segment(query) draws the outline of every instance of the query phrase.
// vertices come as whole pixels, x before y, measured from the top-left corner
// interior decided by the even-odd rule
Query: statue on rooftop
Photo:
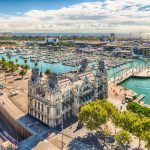
[[[32,70],[32,74],[31,79],[33,82],[37,81],[39,78],[39,69],[37,68],[33,68]]]

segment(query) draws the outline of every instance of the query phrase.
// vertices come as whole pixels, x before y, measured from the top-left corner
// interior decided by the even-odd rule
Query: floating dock
[[[146,96],[143,94],[139,95],[134,101],[135,102],[140,103],[140,101]]]

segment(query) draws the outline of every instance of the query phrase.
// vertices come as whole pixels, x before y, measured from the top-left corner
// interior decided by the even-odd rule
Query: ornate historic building
[[[92,100],[98,99],[102,99],[107,98],[107,71],[106,73],[104,62],[99,62],[98,68],[95,74],[88,68],[87,62],[85,59],[82,63],[81,67],[78,71],[66,73],[61,75],[51,74],[48,78],[40,77],[38,68],[34,68],[32,71],[32,75],[28,83],[28,113],[33,116],[40,120],[51,127],[54,127],[62,123],[62,116],[64,120],[73,116],[77,116],[78,113],[81,106],[87,103]]]

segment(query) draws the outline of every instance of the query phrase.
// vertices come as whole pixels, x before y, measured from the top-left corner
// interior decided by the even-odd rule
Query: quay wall
[[[137,76],[133,76],[134,78],[145,79],[149,79],[150,77],[150,76],[139,76],[135,75]]]
[[[119,85],[124,82],[130,78],[135,77],[132,75],[130,76],[129,76],[125,78],[118,82],[117,81],[117,85]]]
[[[19,136],[21,139],[25,139],[32,135],[30,132],[18,123],[17,124],[17,120],[14,119],[11,114],[8,113],[6,109],[1,105],[3,104],[0,104],[0,115],[4,118],[7,123],[8,121],[8,125],[12,127]]]
[[[142,76],[132,75],[130,76],[129,76],[118,82],[117,85],[119,85],[127,80],[131,78],[144,79],[150,79],[150,76]]]

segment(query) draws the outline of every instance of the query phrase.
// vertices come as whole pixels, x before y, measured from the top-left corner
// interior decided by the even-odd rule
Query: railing
[[[48,105],[50,105],[50,101],[39,96],[40,95],[35,95],[35,96],[29,93],[28,96],[34,99],[36,99],[40,101],[41,102],[43,102],[47,104]]]
[[[109,81],[111,82],[111,81],[115,83],[116,81],[121,80],[124,78],[122,77],[127,77],[127,78],[132,75],[136,74],[148,68],[149,68],[150,64],[146,65],[146,66],[143,64],[139,63],[138,65],[129,67],[127,68],[122,69],[115,73],[111,76]]]

